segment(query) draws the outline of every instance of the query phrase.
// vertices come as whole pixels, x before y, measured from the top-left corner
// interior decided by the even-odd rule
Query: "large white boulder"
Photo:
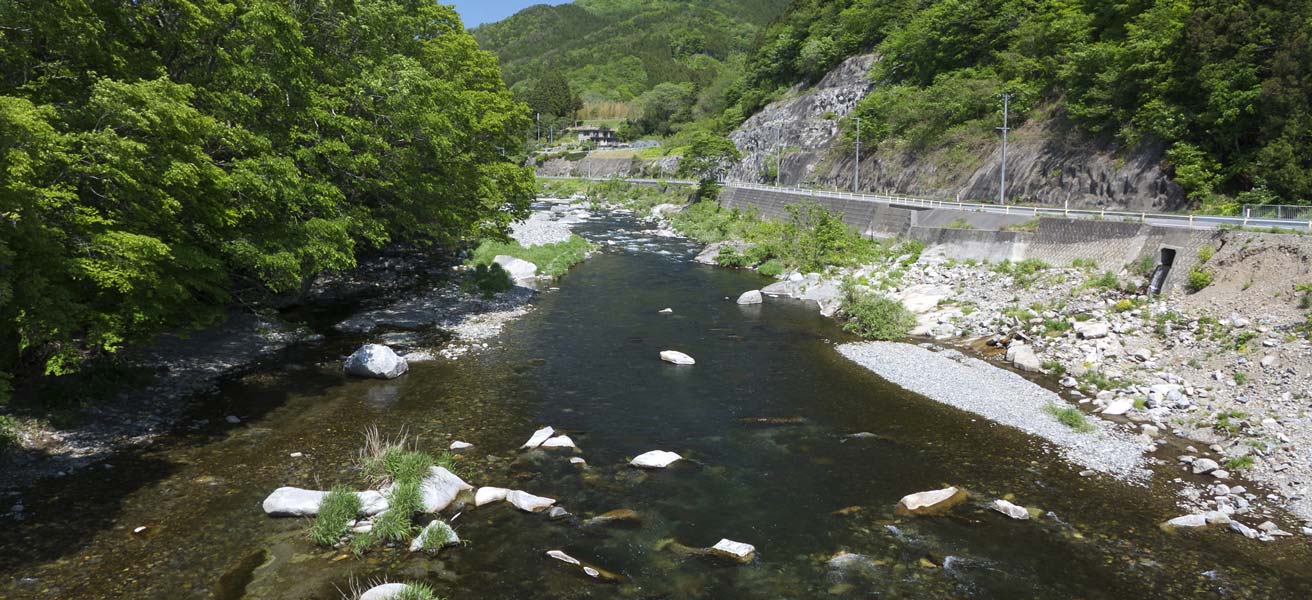
[[[1079,337],[1090,340],[1108,337],[1110,329],[1108,324],[1097,322],[1084,322],[1082,323],[1077,323],[1074,328]]]
[[[394,379],[406,373],[408,369],[408,363],[387,346],[376,344],[367,344],[357,350],[347,358],[344,364],[344,369],[347,375],[359,377],[385,379]]]
[[[1043,371],[1042,364],[1038,357],[1030,346],[1026,345],[1019,345],[1008,349],[1008,353],[1014,366],[1023,371],[1039,373]]]
[[[369,589],[364,592],[359,596],[359,600],[391,600],[399,596],[409,590],[410,586],[398,583],[385,583]]]
[[[1132,400],[1122,398],[1111,402],[1106,409],[1101,412],[1106,415],[1110,415],[1117,416],[1126,414],[1135,406]]]
[[[756,549],[752,545],[727,539],[722,539],[709,549],[711,554],[743,563],[751,562],[754,557]]]
[[[555,504],[557,500],[538,496],[514,489],[506,494],[506,501],[521,510],[534,513],[543,511]]]
[[[522,449],[532,449],[540,446],[555,434],[555,431],[550,425],[534,432],[526,443],[521,446]]]
[[[670,350],[660,352],[660,357],[663,361],[678,365],[694,365],[696,361],[688,355],[681,352]]]
[[[434,466],[422,480],[420,485],[423,498],[424,513],[435,513],[444,510],[452,504],[461,493],[474,490],[472,486],[444,467]]]
[[[655,469],[664,468],[677,461],[683,458],[676,453],[660,450],[656,450],[647,452],[636,457],[630,463],[634,467]]]
[[[461,544],[460,539],[450,525],[440,519],[437,519],[429,523],[412,541],[409,547],[410,552],[417,552],[425,549],[426,545],[435,550],[439,550],[446,547]],[[435,539],[430,541],[430,537]]]
[[[504,255],[499,255],[494,258],[494,263],[500,265],[512,279],[517,280],[531,279],[536,276],[538,268],[535,264],[515,257]]]
[[[303,489],[294,487],[281,487],[272,492],[262,503],[263,510],[271,517],[299,517],[314,516],[318,514],[320,505],[329,492]],[[381,493],[374,491],[356,492],[361,504],[361,513],[367,516],[372,516],[387,510],[387,501]]]
[[[737,300],[737,304],[742,305],[754,305],[763,303],[763,296],[761,290],[750,290],[752,291],[744,292]]]
[[[1030,519],[1029,511],[1022,507],[1003,499],[997,499],[992,503],[991,508],[996,511],[1013,519],[1020,520],[1026,520]]]
[[[560,435],[548,439],[542,443],[541,448],[570,448],[572,449],[577,447],[571,438],[565,435]]]
[[[947,488],[911,494],[902,498],[896,507],[899,514],[922,515],[928,516],[941,514],[954,506],[963,502],[967,499],[967,493],[954,486]]]
[[[510,491],[504,488],[490,487],[483,487],[478,489],[475,495],[475,504],[477,508],[488,504],[505,500]]]

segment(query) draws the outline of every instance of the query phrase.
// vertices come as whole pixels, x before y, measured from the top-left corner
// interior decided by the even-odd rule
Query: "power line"
[[[1009,124],[1009,100],[1015,96],[1013,94],[1005,92],[999,95],[1004,101],[1004,115],[1003,126],[997,129],[1002,130],[1002,156],[1000,179],[999,204],[1006,205],[1006,164],[1008,133],[1010,129]]]

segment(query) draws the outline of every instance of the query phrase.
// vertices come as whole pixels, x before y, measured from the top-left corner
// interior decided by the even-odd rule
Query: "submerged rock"
[[[281,487],[272,492],[262,503],[263,510],[271,517],[299,517],[314,516],[318,514],[320,505],[329,492],[303,489],[292,487]],[[361,503],[361,514],[371,517],[388,509],[387,501],[382,493],[375,491],[355,492]]]
[[[581,524],[586,527],[605,526],[627,526],[636,527],[642,525],[642,518],[640,514],[633,510],[629,509],[616,509],[586,520]]]
[[[736,302],[739,305],[754,305],[763,303],[763,296],[761,290],[751,290],[740,295]]]
[[[494,258],[493,262],[501,266],[506,273],[514,280],[521,280],[534,278],[537,274],[538,268],[535,264],[521,259],[505,255],[499,255]]]
[[[696,361],[691,357],[681,352],[670,350],[660,352],[661,360],[678,365],[694,365]]]
[[[578,567],[587,576],[593,579],[610,583],[620,582],[624,579],[616,574],[592,565],[587,564],[559,550],[551,550],[546,553],[549,557],[561,562]]]
[[[1030,515],[1027,509],[1023,507],[1014,504],[1004,499],[997,499],[989,506],[994,510],[1013,519],[1020,520],[1026,520],[1030,519]]]
[[[344,370],[347,375],[366,378],[389,379],[394,379],[406,373],[408,369],[408,363],[390,348],[379,344],[367,344],[357,350],[347,358],[344,364]]]
[[[729,559],[742,563],[747,563],[752,561],[755,557],[755,547],[749,544],[734,541],[727,539],[722,539],[709,549],[712,555]]]
[[[647,452],[636,457],[629,463],[634,467],[654,469],[666,468],[671,464],[682,459],[682,457],[676,453],[660,450],[655,450]]]
[[[521,449],[530,449],[539,447],[556,433],[552,427],[548,426],[536,431],[525,444],[521,445]]]
[[[951,508],[964,502],[968,497],[965,492],[954,486],[942,489],[911,494],[904,497],[898,503],[896,512],[903,515],[932,516],[941,515]]]

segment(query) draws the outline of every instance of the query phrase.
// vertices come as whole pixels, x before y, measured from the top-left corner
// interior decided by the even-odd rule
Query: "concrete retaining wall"
[[[1220,248],[1222,232],[1159,227],[1138,223],[1050,218],[1040,218],[1034,232],[1000,231],[1004,227],[1032,221],[1033,216],[1005,215],[948,209],[925,209],[811,195],[804,192],[771,191],[728,188],[720,195],[723,206],[756,211],[763,217],[774,219],[787,218],[787,205],[812,201],[843,216],[844,222],[866,237],[902,237],[923,241],[931,255],[952,259],[990,261],[1038,259],[1052,265],[1067,266],[1076,260],[1095,261],[1100,269],[1118,272],[1124,267],[1148,256],[1156,266],[1162,259],[1164,250],[1175,251],[1174,263],[1163,288],[1167,289],[1185,283],[1189,269],[1198,264],[1198,250],[1207,245]],[[960,219],[975,229],[952,229],[942,227]]]

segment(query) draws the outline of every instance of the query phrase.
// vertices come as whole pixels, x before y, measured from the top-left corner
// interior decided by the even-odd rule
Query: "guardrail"
[[[990,213],[1039,217],[1043,216],[1073,219],[1108,220],[1145,223],[1159,226],[1197,229],[1238,228],[1272,228],[1293,231],[1312,231],[1312,221],[1307,220],[1255,217],[1251,216],[1235,217],[1212,215],[1180,214],[1077,209],[1031,206],[974,203],[896,195],[859,193],[794,186],[780,186],[734,181],[721,182],[726,187],[793,194],[797,195],[866,201],[913,208],[942,208]],[[551,176],[546,179],[579,179],[597,181],[620,180],[637,183],[665,183],[695,185],[697,181],[669,179],[570,177]]]

